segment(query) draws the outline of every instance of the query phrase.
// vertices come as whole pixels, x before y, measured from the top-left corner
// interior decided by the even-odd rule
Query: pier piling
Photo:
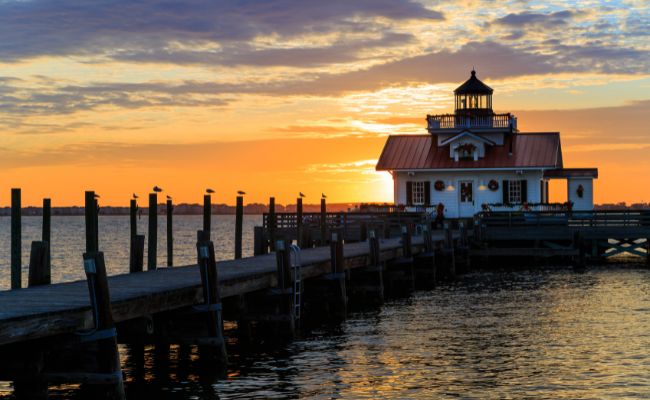
[[[28,286],[30,287],[42,285],[46,285],[51,283],[51,274],[49,260],[49,243],[44,241],[33,241],[31,245],[28,279]]]
[[[147,270],[155,270],[157,267],[157,235],[158,231],[157,212],[157,193],[150,193],[149,196],[148,217],[149,215],[148,224],[148,249]]]
[[[167,252],[167,267],[173,267],[173,208],[173,204],[171,199],[167,199],[166,204],[166,214]]]
[[[205,235],[207,235],[208,240],[210,239],[211,231],[211,217],[212,211],[211,194],[204,194],[203,205],[203,231]]]
[[[320,245],[323,246],[328,242],[326,242],[327,236],[327,219],[326,202],[326,198],[321,198],[320,207]]]
[[[234,259],[242,259],[242,246],[243,224],[243,196],[237,196],[236,201],[235,231],[235,240]]]
[[[21,188],[12,188],[11,191],[11,289],[20,289],[22,284],[21,273],[22,275],[22,231],[21,208]]]
[[[303,224],[303,201],[302,197],[298,197],[296,201],[296,234],[297,242],[298,246],[302,248],[305,247],[304,239]]]
[[[276,227],[277,225],[275,205],[275,197],[270,197],[269,202],[268,224],[269,238],[269,243],[270,251],[275,251],[276,239]]]
[[[51,268],[51,198],[43,198],[42,219],[42,235],[41,241],[46,242],[47,244],[47,267],[48,275]]]

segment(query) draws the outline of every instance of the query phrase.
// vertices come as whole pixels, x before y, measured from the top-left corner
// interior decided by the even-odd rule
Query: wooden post
[[[130,202],[130,239],[132,243],[134,241],[137,234],[137,215],[138,209],[137,200],[135,199],[131,199]]]
[[[41,285],[46,285],[51,283],[51,276],[49,264],[49,243],[45,241],[33,241],[31,244],[30,258],[29,265],[28,286],[31,287]]]
[[[142,272],[144,267],[144,253],[145,235],[136,235],[134,239],[131,244],[131,253],[129,267],[130,265],[129,273]]]
[[[326,241],[327,229],[327,224],[326,203],[326,199],[321,197],[320,218],[321,240],[320,242],[321,246],[325,245]]]
[[[158,228],[157,219],[157,193],[149,193],[149,207],[148,211],[149,215],[148,228],[148,259],[147,270],[155,270],[157,267],[157,232]]]
[[[375,267],[380,266],[380,253],[379,240],[376,236],[375,230],[370,230],[369,235],[368,241],[369,245],[369,250],[370,266]]]
[[[51,199],[47,198],[43,198],[42,219],[42,241],[47,243],[47,273],[49,276],[51,269]]]
[[[330,247],[330,251],[331,269],[332,274],[336,274],[345,272],[345,264],[343,248],[343,239],[340,230],[336,230],[331,233]]]
[[[235,240],[234,259],[242,259],[242,246],[243,224],[243,196],[237,196],[236,201],[236,206],[235,229]]]
[[[172,268],[173,264],[173,204],[171,199],[167,199],[166,204],[166,216],[167,250],[167,266]]]
[[[22,261],[21,257],[22,245],[21,205],[21,189],[17,188],[13,188],[11,191],[11,289],[21,289],[21,281]]]
[[[143,267],[143,262],[138,258],[137,225],[137,217],[138,207],[136,199],[130,199],[130,248],[129,269],[130,273],[142,271]],[[143,257],[143,250],[141,253]]]
[[[276,269],[278,288],[283,291],[291,288],[291,270],[290,251],[285,240],[279,239],[276,244]]]
[[[94,191],[85,191],[85,205],[86,247],[86,253],[98,252],[97,230],[98,230],[96,213],[97,215],[97,210]]]
[[[277,220],[276,222],[275,203],[275,198],[270,196],[269,203],[268,223],[269,239],[269,246],[271,251],[275,251],[275,236],[276,226]]]
[[[264,254],[267,254],[268,250],[268,243],[265,237],[264,227],[260,226],[256,226],[254,229],[254,255],[256,256]]]
[[[211,347],[217,350],[215,357],[223,364],[227,363],[227,356],[223,332],[222,308],[218,280],[218,272],[216,264],[213,242],[208,240],[208,233],[200,230],[197,234],[197,246],[198,262],[200,269],[203,292],[205,310],[207,314],[207,329],[209,338],[215,340]]]
[[[303,199],[299,196],[296,203],[296,238],[297,238],[296,242],[299,247],[304,247],[303,238]]]
[[[203,217],[203,231],[207,236],[209,240],[211,233],[211,216],[212,212],[211,207],[211,194],[204,194]]]
[[[649,267],[650,267],[650,237],[646,238],[646,266]]]
[[[412,239],[411,234],[407,226],[402,226],[402,256],[406,258],[411,258],[412,256]]]
[[[113,384],[102,391],[107,394],[109,398],[118,399],[126,399],[125,395],[121,368],[110,301],[110,296],[103,252],[87,252],[83,254],[85,272],[87,277],[90,298],[95,326],[93,333],[81,340],[97,342],[97,353],[96,357],[98,372],[112,378]],[[94,201],[90,205],[94,206]]]
[[[99,212],[100,210],[97,196],[95,196],[94,199],[94,205],[95,211],[94,215],[95,219],[94,225],[95,229],[95,242],[98,250],[99,248]]]

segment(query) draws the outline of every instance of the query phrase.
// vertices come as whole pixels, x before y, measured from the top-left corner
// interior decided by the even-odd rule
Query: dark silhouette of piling
[[[157,267],[157,231],[158,227],[157,218],[157,193],[149,193],[149,206],[148,213],[149,211],[148,232],[148,259],[147,270],[155,270]]]
[[[235,231],[235,241],[234,258],[238,259],[242,258],[242,246],[243,224],[243,196],[237,196],[236,201],[236,208]]]
[[[203,231],[206,236],[207,234],[207,239],[210,240],[211,230],[211,194],[206,194],[204,195],[203,218]]]
[[[298,197],[296,204],[296,231],[297,243],[299,247],[304,247],[303,238],[303,202],[301,197]]]
[[[46,285],[51,283],[51,275],[49,263],[49,246],[48,242],[42,241],[33,241],[31,244],[28,280],[28,286],[30,287],[42,285]]]
[[[275,240],[276,232],[276,225],[277,219],[276,221],[275,202],[275,198],[270,196],[269,203],[268,223],[269,239],[269,244],[271,251],[275,251],[275,247],[276,245]]]
[[[321,235],[320,233],[321,238],[320,242],[321,246],[326,244],[327,229],[326,200],[325,198],[321,198],[320,211],[320,225]]]
[[[167,216],[166,220],[167,236],[167,266],[172,268],[173,264],[173,205],[171,199],[167,199],[166,204],[166,212]]]
[[[13,188],[11,191],[11,289],[17,289],[21,288],[21,281],[22,261],[21,256],[22,240],[21,208],[21,189],[17,188]]]

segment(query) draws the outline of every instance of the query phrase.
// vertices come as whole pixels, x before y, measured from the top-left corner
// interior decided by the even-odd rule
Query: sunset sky
[[[299,190],[307,194],[307,202],[316,202],[323,191],[331,202],[392,201],[391,175],[373,171],[387,135],[398,133],[425,133],[425,114],[453,111],[452,91],[476,68],[478,77],[494,88],[494,111],[515,113],[522,131],[561,131],[565,167],[599,167],[595,202],[650,202],[650,2],[644,1],[568,1],[426,1],[406,0],[150,1],[0,1],[0,205],[8,205],[11,187],[22,187],[25,205],[38,205],[43,197],[52,197],[54,205],[83,204],[83,190],[96,189],[105,205],[126,205],[133,191],[142,195],[158,184],[178,202],[199,202],[206,186],[216,189],[215,201],[233,203],[237,189],[247,190],[246,202],[265,202],[273,194],[279,203],[294,202]]]

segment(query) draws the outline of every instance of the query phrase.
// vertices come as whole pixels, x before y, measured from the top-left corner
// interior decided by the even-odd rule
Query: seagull
[[[172,197],[168,195],[166,197],[167,200],[172,200]]]
[[[247,193],[245,192],[240,190],[236,192],[238,193],[236,194],[240,195],[244,195]]]
[[[307,196],[301,192],[299,192],[299,197],[303,198]]]
[[[322,198],[325,199],[328,197],[323,193],[322,194]]]
[[[206,193],[211,194],[215,193],[215,191],[213,189],[209,188],[207,188],[206,191]]]
[[[94,198],[97,198],[95,199],[100,198],[100,195],[96,193],[94,194]]]
[[[133,199],[138,199],[138,197],[134,192],[133,195]]]
[[[157,186],[154,186],[153,188],[153,192],[158,193],[162,192],[163,190],[163,189]]]

